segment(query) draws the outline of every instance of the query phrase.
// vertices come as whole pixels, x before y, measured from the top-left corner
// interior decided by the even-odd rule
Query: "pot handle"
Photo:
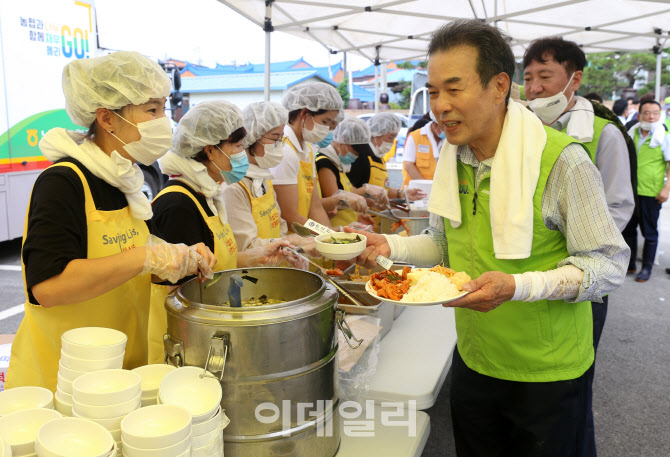
[[[222,381],[225,369],[225,366],[227,358],[229,342],[229,337],[228,333],[218,332],[211,337],[209,349],[203,373],[201,377],[209,376],[208,371],[210,364],[213,366],[220,366],[220,373],[219,380]],[[215,371],[219,371],[219,370],[212,370]]]
[[[336,320],[337,324],[345,339],[350,348],[357,349],[361,345],[364,340],[362,339],[357,339],[353,333],[350,327],[344,318],[346,313],[341,309],[336,309]],[[352,340],[358,344],[352,346]]]
[[[183,359],[182,355],[183,351],[183,343],[180,341],[175,343],[167,332],[163,337],[165,353],[165,363],[174,366],[179,367],[183,367]]]

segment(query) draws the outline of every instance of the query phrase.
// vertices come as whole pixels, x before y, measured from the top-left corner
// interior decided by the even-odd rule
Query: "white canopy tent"
[[[432,32],[447,21],[466,18],[476,18],[494,24],[510,36],[513,53],[521,58],[527,45],[537,37],[562,36],[581,45],[586,53],[623,51],[634,52],[653,52],[657,55],[656,98],[660,95],[661,51],[670,35],[670,0],[534,0],[530,2],[526,0],[218,0],[264,29],[266,33],[265,97],[269,97],[269,82],[271,32],[280,31],[316,41],[331,53],[352,52],[367,58],[379,68],[380,63],[396,60],[424,60],[426,47]],[[376,86],[376,105],[380,102]]]

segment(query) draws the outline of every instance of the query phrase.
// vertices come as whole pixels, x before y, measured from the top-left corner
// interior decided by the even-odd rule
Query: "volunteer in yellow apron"
[[[148,240],[150,233],[146,222],[152,215],[150,203],[141,191],[144,176],[135,162],[149,165],[168,150],[171,140],[171,129],[163,109],[170,87],[170,80],[156,63],[134,52],[118,52],[103,57],[71,61],[64,69],[63,84],[67,112],[74,123],[90,129],[87,135],[58,128],[47,131],[40,143],[40,149],[47,159],[55,163],[40,174],[33,188],[25,220],[22,256],[23,275],[26,296],[25,315],[13,343],[6,388],[33,385],[56,390],[62,333],[73,328],[91,326],[115,328],[128,336],[123,367],[130,369],[147,363],[147,346],[146,342],[151,274],[173,280],[200,271],[211,276],[208,262],[214,263],[213,255],[202,244],[197,248],[207,259],[197,253],[196,249]]]
[[[323,140],[336,125],[336,120],[342,108],[342,99],[334,87],[325,83],[307,83],[292,87],[283,99],[281,104],[289,111],[288,122],[284,130],[283,158],[280,164],[270,170],[273,177],[272,181],[281,212],[281,216],[287,223],[290,231],[290,222],[305,223],[308,218],[328,226],[329,220],[316,184],[317,177],[314,169],[315,144]]]
[[[288,242],[276,242],[253,249],[239,250],[227,216],[220,183],[224,181],[228,187],[234,185],[246,174],[249,163],[241,142],[246,135],[241,111],[233,104],[220,100],[201,103],[190,109],[177,126],[172,144],[172,148],[159,162],[162,172],[172,177],[163,190],[153,201],[154,216],[153,221],[156,228],[168,242],[190,244],[201,241],[214,252],[217,260],[214,270],[218,271],[250,266],[275,266],[285,258],[283,248]],[[164,359],[163,336],[167,330],[167,316],[164,304],[168,293],[175,286],[173,282],[152,286],[151,309],[148,335],[149,363],[161,363]]]
[[[320,150],[317,156],[316,165],[322,194],[325,199],[337,199],[336,213],[331,218],[331,225],[335,227],[344,226],[357,222],[367,225],[374,225],[370,216],[366,214],[367,208],[367,203],[364,197],[355,193],[359,189],[354,189],[346,173],[351,169],[351,165],[358,157],[358,153],[355,148],[360,145],[367,146],[370,139],[370,133],[367,124],[361,119],[353,117],[346,117],[336,128],[333,133],[333,140],[330,145]]]
[[[428,197],[425,193],[416,188],[394,188],[389,185],[388,173],[386,163],[390,150],[394,148],[397,141],[397,136],[402,126],[402,121],[396,114],[385,112],[387,113],[379,113],[371,117],[368,121],[371,132],[371,139],[370,144],[373,154],[368,156],[369,168],[369,177],[366,181],[363,176],[362,181],[386,188],[389,199],[399,199],[413,201]],[[363,168],[367,165],[360,160],[352,165],[352,169]],[[366,171],[360,170],[361,175]],[[352,173],[357,172],[354,169]]]

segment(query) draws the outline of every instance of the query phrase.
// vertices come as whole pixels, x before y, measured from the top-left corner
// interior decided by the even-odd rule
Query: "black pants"
[[[452,376],[450,399],[457,457],[584,457],[585,440],[590,439],[585,432],[587,416],[587,374],[573,380],[541,383],[531,383],[507,381],[482,375],[468,368],[460,356],[459,351],[455,349],[451,368]]]
[[[595,457],[597,454],[595,446],[595,431],[592,402],[593,396],[593,382],[595,370],[595,358],[593,365],[585,374],[587,377],[587,386],[588,390],[586,399],[587,401],[587,408],[586,435],[589,437],[584,441],[585,447],[583,455]],[[599,342],[605,323],[608,307],[608,296],[603,296],[603,303],[592,302],[593,330],[593,342],[595,354],[597,358],[597,350]]]
[[[642,265],[653,266],[658,240],[658,233],[657,224],[662,204],[661,204],[653,197],[639,196],[638,209],[639,214],[632,217],[622,234],[631,251],[631,255],[629,265],[629,269],[634,269],[637,256],[637,228],[639,225],[642,235],[645,240],[643,251],[643,256]]]

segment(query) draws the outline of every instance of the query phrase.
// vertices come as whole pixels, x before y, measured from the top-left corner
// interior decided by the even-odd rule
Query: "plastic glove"
[[[418,188],[404,188],[403,190],[406,194],[407,198],[411,201],[414,201],[426,198],[429,196],[425,192]]]
[[[170,244],[155,236],[151,235],[145,246],[146,255],[142,274],[149,273],[169,282],[175,283],[181,278],[199,273],[210,280],[213,276],[213,272],[207,261],[202,255],[198,253],[194,247],[189,247],[183,244]]]
[[[379,186],[368,184],[367,183],[363,185],[365,199],[370,199],[373,207],[380,209],[386,209],[389,202],[386,189]]]
[[[298,258],[289,251],[282,249],[285,247],[295,248],[287,239],[280,239],[280,240],[272,242],[264,246],[248,249],[238,254],[238,265],[243,267],[260,266],[270,267],[279,265],[283,260],[287,260],[291,264],[298,263],[301,265],[306,261]]]
[[[320,253],[316,250],[316,246],[315,237],[302,237],[296,234],[292,234],[281,238],[283,240],[287,240],[292,246],[297,247],[301,247],[305,252],[308,257],[314,258],[318,258],[322,257]]]
[[[346,226],[354,229],[363,231],[372,232],[374,227],[372,226],[374,225],[367,225],[363,223],[359,222],[352,222]]]
[[[368,207],[365,198],[351,192],[339,190],[333,195],[337,197],[342,204],[338,203],[337,208],[340,209],[345,209],[349,208],[358,213],[365,213]]]

